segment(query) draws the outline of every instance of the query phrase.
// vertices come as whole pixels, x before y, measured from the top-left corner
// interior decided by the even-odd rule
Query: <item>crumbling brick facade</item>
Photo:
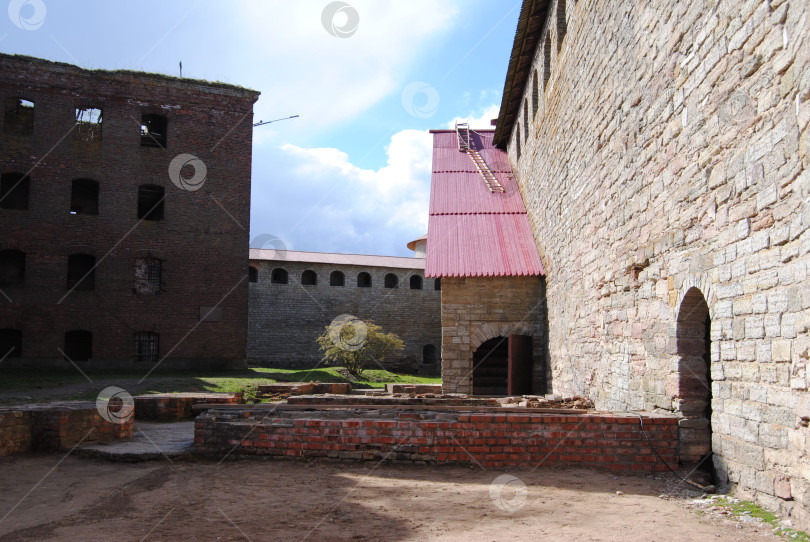
[[[193,368],[244,364],[246,353],[248,279],[247,275],[252,131],[252,107],[259,93],[230,85],[125,71],[94,71],[28,57],[1,55],[0,60],[0,96],[4,110],[0,127],[0,173],[4,174],[0,205],[0,344],[5,366],[68,366],[65,355],[83,367],[110,369],[150,368],[165,358],[160,368]],[[214,316],[200,321],[215,306]],[[176,183],[169,177],[174,167]]]
[[[508,147],[547,274],[551,379],[554,392],[587,394],[604,409],[661,409],[682,414],[680,452],[693,460],[712,449],[719,478],[737,484],[738,491],[788,515],[805,528],[810,524],[808,357],[810,353],[810,256],[810,174],[807,170],[810,110],[810,11],[806,2],[786,0],[732,2],[651,0],[643,1],[525,1],[496,134],[496,143]]]

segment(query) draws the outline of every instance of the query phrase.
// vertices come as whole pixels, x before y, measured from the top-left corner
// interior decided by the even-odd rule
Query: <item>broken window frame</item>
[[[100,142],[102,138],[102,128],[103,112],[101,108],[93,107],[77,107],[75,110],[75,139],[84,142]]]
[[[143,258],[136,258],[135,263],[135,286],[134,290],[135,294],[158,295],[164,292],[162,278],[162,260],[152,257],[147,257]]]
[[[168,117],[158,114],[142,114],[141,127],[141,146],[162,148],[165,149],[167,145]]]
[[[22,136],[26,137],[33,135],[34,114],[35,108],[35,102],[19,97],[10,97],[5,99],[4,110],[4,133],[9,135]]]

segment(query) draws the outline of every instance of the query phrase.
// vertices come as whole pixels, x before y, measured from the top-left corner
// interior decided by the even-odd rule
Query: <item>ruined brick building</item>
[[[380,325],[384,331],[397,334],[406,344],[402,355],[384,360],[384,368],[408,373],[439,374],[441,339],[440,305],[441,281],[424,278],[426,239],[419,239],[407,245],[416,252],[414,258],[256,249],[250,249],[250,283],[248,350],[248,361],[252,365],[292,368],[311,368],[322,366],[323,354],[315,340],[339,316],[348,315]]]
[[[0,96],[4,110],[0,138],[0,348],[4,366],[67,366],[66,357],[80,366],[108,369],[166,367],[194,368],[244,363],[246,352],[248,285],[248,239],[253,105],[259,92],[230,85],[135,72],[90,70],[28,57],[0,55]]]
[[[808,158],[810,109],[810,8],[807,2],[791,0],[724,2],[717,1],[525,0],[521,10],[493,143],[508,153],[545,272],[545,300],[548,310],[548,386],[555,393],[588,395],[600,409],[670,411],[679,415],[679,451],[682,462],[695,462],[712,453],[718,479],[736,484],[739,493],[787,515],[806,529],[810,522],[810,405],[807,364],[810,356],[810,219]],[[448,363],[446,383],[454,384],[457,376]],[[444,321],[445,334],[456,323]],[[443,296],[451,291],[446,279]],[[456,348],[444,340],[443,349]]]

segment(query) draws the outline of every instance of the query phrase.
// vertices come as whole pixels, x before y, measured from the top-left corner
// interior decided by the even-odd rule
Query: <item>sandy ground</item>
[[[246,460],[221,463],[199,460],[159,461],[131,464],[53,454],[39,454],[0,459],[0,540],[101,540],[193,540],[197,541],[236,540],[446,540],[469,541],[564,540],[637,541],[664,540],[781,540],[766,526],[690,509],[692,499],[666,476],[621,476],[581,469],[518,471],[510,472],[526,486],[513,479],[492,483],[505,472],[459,467],[432,467],[343,463]]]

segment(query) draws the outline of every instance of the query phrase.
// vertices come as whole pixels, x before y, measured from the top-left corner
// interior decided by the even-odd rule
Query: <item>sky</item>
[[[300,116],[254,128],[250,233],[251,245],[309,251],[412,256],[405,244],[427,232],[432,139],[427,130],[452,128],[457,120],[469,121],[472,127],[487,128],[497,115],[520,7],[519,0],[390,0],[208,1],[10,0],[7,18],[0,13],[0,51],[66,62],[87,68],[126,69],[178,75],[181,61],[184,76],[239,85],[262,92],[254,108],[254,122]]]

